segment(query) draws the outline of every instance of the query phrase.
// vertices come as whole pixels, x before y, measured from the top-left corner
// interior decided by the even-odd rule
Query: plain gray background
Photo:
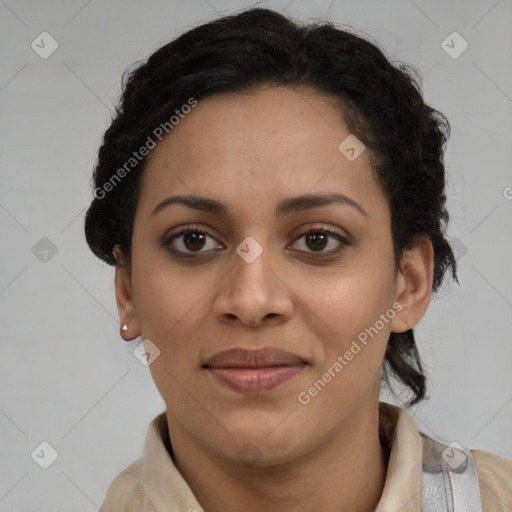
[[[1,178],[0,199],[1,252],[0,279],[0,326],[2,337],[0,416],[0,511],[97,511],[111,479],[141,454],[148,424],[165,407],[146,368],[132,353],[140,339],[127,344],[119,338],[112,269],[95,259],[86,245],[83,232],[84,212],[92,196],[89,181],[100,140],[108,124],[124,69],[190,27],[255,3],[216,0],[168,1],[54,1],[0,0],[0,144]],[[303,20],[328,17],[339,24],[350,25],[374,38],[392,60],[412,63],[422,71],[425,100],[446,114],[453,128],[446,155],[449,210],[452,218],[449,231],[458,252],[460,285],[446,284],[416,331],[430,379],[430,399],[413,409],[418,428],[447,442],[453,441],[512,459],[512,175],[511,170],[512,120],[512,4],[510,0],[449,1],[376,0],[318,1],[288,0],[260,3]],[[58,459],[46,470],[35,463],[30,454],[45,440],[58,452]],[[56,52],[44,59],[30,46],[46,31],[59,43]],[[456,30],[469,46],[457,59],[444,50],[441,43]],[[41,250],[49,248],[47,237],[58,251],[43,258]],[[452,52],[462,49],[463,40],[455,36]]]

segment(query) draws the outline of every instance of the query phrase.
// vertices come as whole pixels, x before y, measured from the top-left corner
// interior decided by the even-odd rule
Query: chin
[[[232,461],[248,467],[273,467],[285,464],[290,463],[299,455],[296,452],[297,444],[297,440],[292,443],[271,442],[267,439],[263,440],[253,439],[249,437],[241,437],[235,439],[237,446],[233,448],[226,454],[226,444],[220,447],[222,456],[232,460]]]
[[[271,421],[262,421],[255,418],[250,418],[245,422],[237,424],[236,428],[232,425],[224,423],[225,428],[231,433],[229,445],[231,453],[229,457],[235,457],[238,461],[252,465],[269,466],[285,463],[297,455],[296,451],[298,446],[303,446],[308,439],[303,439],[304,433],[304,426],[299,422],[292,426],[283,421],[287,414],[278,418],[273,417]],[[226,444],[222,444],[222,450],[226,450]]]

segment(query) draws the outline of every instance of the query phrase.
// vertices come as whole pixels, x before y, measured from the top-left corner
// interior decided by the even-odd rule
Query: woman
[[[456,261],[443,232],[448,218],[445,206],[443,151],[450,127],[444,116],[424,103],[419,88],[405,66],[398,70],[370,42],[328,24],[301,27],[272,10],[252,9],[196,27],[161,48],[129,76],[114,120],[106,132],[94,174],[94,199],[87,213],[85,230],[91,250],[114,268],[121,337],[127,341],[142,336],[141,352],[167,408],[149,426],[143,455],[113,480],[101,508],[105,511],[300,511],[410,511],[414,510],[497,511],[512,510],[512,462],[487,453],[439,443],[418,432],[407,411],[378,401],[381,378],[397,377],[411,392],[410,406],[425,397],[426,383],[413,332],[448,269],[456,280]]]

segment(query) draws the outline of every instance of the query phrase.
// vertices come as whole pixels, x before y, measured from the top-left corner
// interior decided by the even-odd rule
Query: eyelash
[[[348,240],[338,233],[329,228],[321,227],[315,227],[307,230],[302,233],[296,238],[294,243],[306,236],[312,234],[322,234],[335,239],[341,244],[338,248],[327,251],[298,251],[305,253],[310,257],[316,258],[318,254],[321,257],[326,257],[324,255],[332,256],[342,251],[346,246],[350,245]],[[215,240],[215,237],[207,230],[198,226],[186,226],[181,230],[166,237],[163,242],[164,247],[167,247],[173,254],[177,254],[179,257],[186,258],[195,257],[194,255],[199,255],[208,251],[192,251],[186,252],[170,248],[170,244],[175,240],[181,236],[189,234],[198,234],[207,236]]]

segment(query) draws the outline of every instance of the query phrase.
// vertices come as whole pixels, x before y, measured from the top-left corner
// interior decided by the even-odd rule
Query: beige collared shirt
[[[148,428],[143,456],[132,463],[113,480],[108,489],[101,507],[102,512],[204,512],[190,488],[174,464],[167,447],[169,442],[166,416],[164,411],[154,419]],[[384,488],[376,512],[421,512],[422,462],[422,440],[416,425],[406,411],[394,406],[380,402],[380,426],[391,450]],[[471,450],[478,472],[481,499],[483,512],[512,512],[512,462],[492,454],[477,450]]]

